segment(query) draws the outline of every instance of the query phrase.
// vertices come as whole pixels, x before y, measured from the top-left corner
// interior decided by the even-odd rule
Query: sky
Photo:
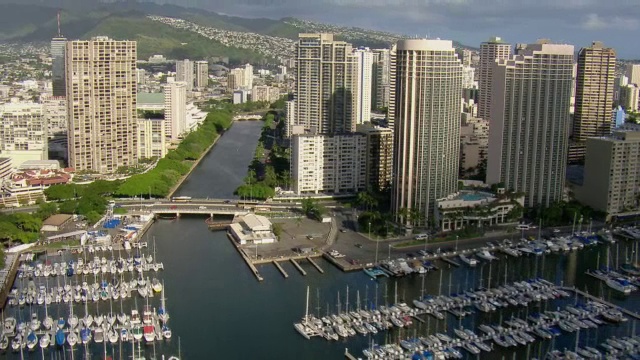
[[[309,20],[381,30],[413,36],[450,39],[475,47],[492,36],[498,36],[511,43],[530,43],[540,38],[548,38],[555,42],[572,44],[579,48],[597,40],[616,49],[619,58],[631,58],[640,59],[640,0],[157,0],[157,2],[172,2],[187,6],[196,6],[224,14],[247,17],[264,17],[277,19],[290,16]]]

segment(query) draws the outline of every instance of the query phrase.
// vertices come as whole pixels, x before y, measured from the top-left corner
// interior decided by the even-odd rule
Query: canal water
[[[640,304],[640,294],[636,293],[625,298],[617,297],[597,280],[584,275],[587,269],[623,261],[629,256],[634,256],[631,243],[623,242],[610,246],[599,246],[566,255],[547,255],[536,257],[508,258],[502,255],[499,261],[472,268],[451,268],[443,263],[438,263],[442,270],[430,273],[424,277],[414,276],[398,279],[372,280],[362,272],[344,274],[322,259],[319,263],[326,273],[321,274],[307,262],[300,263],[309,275],[303,276],[289,263],[282,264],[290,276],[285,280],[273,265],[263,265],[259,269],[265,281],[258,282],[237,253],[224,232],[213,232],[208,230],[202,217],[184,216],[175,220],[159,220],[150,229],[147,236],[150,242],[155,238],[157,259],[164,263],[165,270],[153,275],[163,278],[173,338],[154,347],[142,345],[148,359],[155,352],[158,359],[178,354],[178,342],[182,359],[341,359],[346,348],[358,356],[371,340],[379,343],[444,331],[451,333],[458,326],[475,329],[482,323],[497,323],[512,316],[525,317],[527,313],[554,309],[576,301],[572,299],[545,302],[526,308],[515,308],[498,313],[472,315],[460,321],[449,315],[441,322],[427,315],[425,324],[417,323],[408,329],[380,333],[372,338],[358,336],[332,343],[320,338],[305,339],[294,330],[293,324],[305,314],[306,287],[310,287],[309,311],[321,316],[347,306],[353,310],[359,303],[362,307],[393,303],[396,299],[409,303],[423,292],[435,295],[461,292],[468,289],[500,285],[506,282],[542,277],[555,283],[576,286],[629,308],[637,309]],[[253,154],[261,124],[250,122],[235,123],[195,171],[178,195],[198,197],[226,198],[242,180]],[[540,342],[512,351],[496,351],[491,357],[520,359],[542,357],[551,348],[574,348],[577,334],[564,334],[552,342]],[[580,332],[579,343],[594,346],[612,335],[627,335],[635,329],[635,323],[631,320],[625,324]],[[115,359],[126,358],[130,352],[129,344],[120,350],[119,346],[108,348],[106,352]],[[47,358],[70,358],[70,353],[57,350],[42,354]],[[103,346],[91,346],[93,358],[102,358]],[[42,358],[39,351],[24,356],[35,359]],[[7,353],[3,358],[19,359],[19,354]],[[85,352],[80,348],[73,355],[79,359]],[[22,309],[22,318],[29,316],[29,309]],[[127,300],[124,308],[131,307],[132,300]]]

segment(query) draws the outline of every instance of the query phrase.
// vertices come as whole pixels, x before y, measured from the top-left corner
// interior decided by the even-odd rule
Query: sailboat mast
[[[309,299],[309,286],[307,286],[306,299],[306,300],[305,319],[304,317],[305,321],[308,319],[308,315]]]

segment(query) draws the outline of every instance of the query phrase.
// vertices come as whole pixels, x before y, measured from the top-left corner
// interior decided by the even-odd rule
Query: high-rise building
[[[172,141],[176,141],[186,131],[186,121],[187,85],[183,82],[168,82],[164,88],[164,113],[165,136],[169,137]]]
[[[324,134],[334,134],[354,131],[356,124],[357,72],[357,64],[352,54],[352,45],[345,42],[333,40],[333,34],[300,34],[296,50],[296,105],[296,123],[313,132]]]
[[[502,59],[495,63],[492,71],[493,81],[492,85],[487,178],[488,184],[501,184],[508,190],[525,193],[526,206],[547,206],[562,199],[564,189],[568,147],[569,107],[572,89],[572,80],[574,47],[570,45],[551,44],[543,41],[534,44],[522,46],[518,54],[508,59]]]
[[[365,158],[366,170],[366,185],[368,189],[376,191],[384,190],[390,187],[392,174],[393,130],[386,127],[374,126],[369,123],[360,125],[357,128],[358,133],[366,135],[366,154]]]
[[[388,99],[387,120],[387,124],[389,128],[394,129],[395,125],[395,117],[396,95],[396,59],[397,45],[393,44],[389,52],[389,82]]]
[[[251,101],[259,101],[274,102],[278,100],[280,96],[280,89],[277,87],[273,87],[266,85],[258,85],[254,86],[251,92]]]
[[[626,75],[629,83],[634,84],[638,86],[640,86],[640,64],[636,64],[630,63],[626,66]]]
[[[158,158],[162,158],[166,155],[167,147],[166,149],[165,119],[160,119],[151,118],[149,119],[137,119],[138,153],[138,158],[141,159],[154,157]]]
[[[251,90],[253,87],[253,68],[250,64],[246,64],[244,67],[232,69],[229,72],[227,79],[227,90],[230,92],[240,89],[247,90]]]
[[[252,65],[248,63],[241,69],[243,69],[243,73],[242,82],[241,86],[245,89],[249,90],[253,88],[253,76],[254,69]]]
[[[69,165],[77,170],[89,170],[100,173],[113,173],[121,166],[131,166],[137,164],[136,99],[137,88],[136,79],[136,67],[137,53],[135,41],[112,40],[107,37],[96,37],[89,40],[79,40],[67,42],[66,51],[66,61],[67,107],[69,127],[68,136]]]
[[[193,89],[194,83],[194,63],[188,59],[183,59],[185,60],[180,60],[176,61],[176,76],[175,80],[179,82],[184,82],[186,86],[186,91],[190,93]]]
[[[195,86],[200,89],[207,88],[209,83],[208,66],[208,61],[195,61]]]
[[[375,110],[384,108],[388,108],[389,104],[390,59],[390,49],[374,49],[373,52],[374,57],[373,62],[372,91],[372,109]]]
[[[619,213],[637,213],[640,208],[638,200],[640,196],[640,145],[640,128],[636,125],[630,126],[626,124],[626,129],[616,130],[609,136],[587,138],[584,179],[584,184],[576,189],[575,194],[578,201],[595,209],[607,213],[607,220]]]
[[[582,48],[578,55],[575,95],[575,109],[574,113],[572,137],[569,150],[569,162],[583,162],[586,149],[586,139],[589,137],[609,135],[611,131],[611,111],[613,107],[613,101],[616,57],[615,50],[609,48],[605,48],[601,42],[594,42],[591,47]]]
[[[478,174],[479,167],[487,158],[488,150],[489,128],[489,121],[484,119],[472,117],[471,114],[463,113],[460,134],[460,144],[461,148],[460,163],[460,174],[464,177]]]
[[[290,100],[286,102],[286,106],[285,113],[286,111],[285,122],[285,136],[286,138],[290,138],[292,134],[293,127],[296,123],[295,118],[295,108],[296,110],[295,100]]]
[[[136,69],[136,80],[137,84],[141,85],[145,85],[146,83],[146,70],[144,69]]]
[[[452,41],[424,39],[399,40],[396,50],[394,150],[393,155],[394,159],[391,209],[400,222],[416,225],[425,225],[432,216],[436,199],[445,197],[457,191],[460,146],[459,141],[462,86],[462,65],[455,52]],[[414,219],[408,219],[403,214],[405,210],[414,212]]]
[[[373,54],[369,48],[358,48],[353,51],[353,55],[357,64],[356,75],[356,123],[360,124],[371,121],[371,109],[372,101],[371,97],[372,89],[373,61]]]
[[[34,103],[9,103],[0,106],[0,157],[12,159],[12,165],[16,167],[28,160],[44,160],[48,159],[48,147],[47,126],[44,114],[43,105]]]
[[[505,42],[499,37],[492,37],[489,41],[481,43],[480,52],[480,59],[478,79],[479,79],[479,95],[477,116],[486,120],[490,120],[490,111],[492,91],[491,92],[492,78],[492,72],[494,64],[497,59],[508,59],[511,55],[511,45]]]
[[[62,134],[66,134],[68,129],[67,112],[67,107],[66,98],[63,96],[58,97],[54,96],[42,96],[41,101],[43,106],[43,110],[48,130],[48,136],[52,137],[55,133]]]
[[[53,96],[66,96],[65,75],[65,50],[67,39],[59,36],[53,38],[51,42],[52,71],[52,84]]]
[[[319,193],[332,194],[356,193],[366,188],[366,138],[363,134],[351,133],[350,134],[328,135],[322,135],[306,134],[293,136],[291,143],[291,172],[293,186],[292,190],[297,194],[315,194]]]

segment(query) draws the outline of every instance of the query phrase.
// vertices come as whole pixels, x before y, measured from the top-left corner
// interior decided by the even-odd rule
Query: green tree
[[[71,199],[75,198],[77,193],[77,185],[73,184],[60,184],[56,185],[53,185],[43,191],[47,199],[51,201],[57,201]]]
[[[7,215],[7,219],[15,225],[19,229],[25,232],[39,232],[42,226],[42,220],[30,214],[26,213],[15,213],[8,216]]]
[[[60,213],[67,214],[75,214],[78,206],[78,201],[74,200],[69,200],[65,201],[60,204],[58,209]]]
[[[40,204],[38,209],[36,213],[36,216],[43,220],[57,213],[58,212],[58,208],[57,204],[53,203],[43,203],[41,204]]]
[[[265,169],[264,182],[267,186],[273,187],[277,186],[278,182],[278,177],[273,166],[268,165]]]

